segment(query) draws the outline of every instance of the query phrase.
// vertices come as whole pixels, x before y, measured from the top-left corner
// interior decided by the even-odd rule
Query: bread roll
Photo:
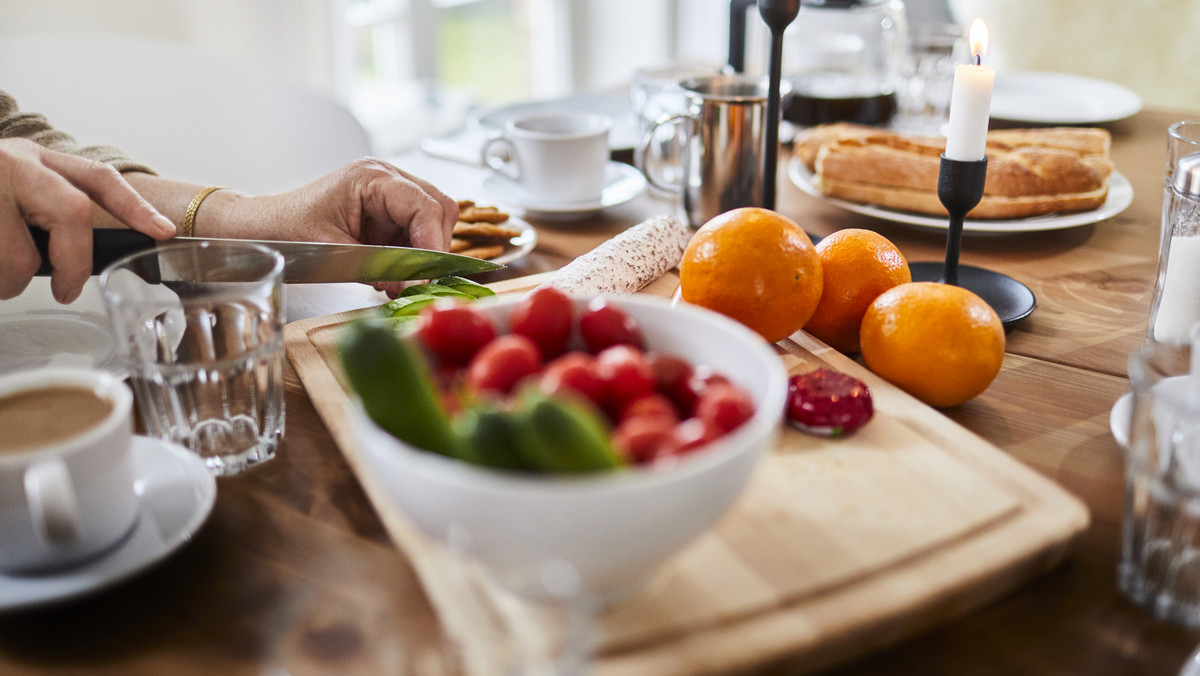
[[[1107,156],[1111,138],[1105,130],[1085,128],[1056,128],[989,131],[987,148],[988,168],[983,199],[968,216],[985,219],[1013,218],[1096,209],[1107,199],[1107,180],[1114,168]],[[822,194],[886,207],[944,216],[946,212],[936,194],[944,139],[902,135],[858,125],[835,124],[814,128],[797,138],[796,153],[814,172],[814,184]]]

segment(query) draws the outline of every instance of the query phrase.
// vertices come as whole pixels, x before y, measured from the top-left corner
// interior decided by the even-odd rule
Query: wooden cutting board
[[[789,673],[815,670],[899,640],[982,605],[1061,561],[1071,540],[1088,526],[1088,513],[1080,501],[998,449],[803,332],[777,345],[790,374],[825,365],[864,380],[873,392],[876,418],[856,434],[841,440],[818,439],[786,427],[778,447],[766,459],[739,502],[713,529],[675,557],[643,592],[605,611],[600,618],[595,673],[648,675],[728,673],[781,662],[793,666]],[[347,397],[338,379],[334,350],[345,323],[372,311],[366,310],[294,322],[286,327],[287,354],[316,407],[398,547],[410,558],[447,631],[466,640],[491,641],[484,603],[449,572],[445,552],[422,536],[388,500],[378,480],[367,471],[344,421]],[[523,291],[545,280],[545,274],[494,284],[499,293]],[[678,281],[670,274],[641,292],[668,297]]]

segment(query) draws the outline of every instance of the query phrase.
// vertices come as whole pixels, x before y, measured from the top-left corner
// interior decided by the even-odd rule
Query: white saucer
[[[96,592],[128,578],[159,562],[191,539],[210,514],[216,495],[215,479],[198,456],[177,445],[151,438],[138,436],[134,438],[133,455],[136,488],[141,498],[141,512],[131,533],[113,549],[97,558],[67,570],[43,574],[13,575],[0,573],[0,612],[46,605]]]
[[[1118,120],[1131,116],[1142,109],[1142,100],[1136,93],[1120,85],[1102,80],[1061,73],[1030,71],[1001,71],[997,75],[990,109],[992,118],[1043,124],[1093,124]]]
[[[647,184],[644,176],[639,170],[625,163],[610,161],[606,167],[606,185],[599,200],[583,202],[556,202],[529,198],[521,186],[508,177],[489,171],[482,179],[478,187],[491,200],[506,206],[522,210],[526,216],[550,219],[577,218],[607,208],[628,202],[644,192]]]
[[[1113,436],[1121,448],[1128,450],[1129,438],[1129,431],[1132,413],[1133,393],[1129,392],[1123,395],[1115,402],[1110,414],[1110,427]],[[1165,379],[1154,386],[1155,396],[1170,401],[1182,402],[1186,400],[1188,387],[1190,383],[1188,376],[1173,376]],[[1166,414],[1160,414],[1156,409],[1155,417]]]
[[[0,301],[0,374],[29,369],[56,366],[68,366],[106,370],[121,379],[127,375],[125,367],[116,349],[116,344],[104,306],[96,277],[91,277],[85,284],[79,298],[69,305],[58,304],[53,298],[49,277],[35,277],[21,295],[12,299]]]
[[[577,111],[606,114],[613,119],[613,126],[609,134],[609,145],[611,150],[631,150],[640,139],[627,92],[607,94],[579,94],[557,99],[514,103],[477,111],[468,116],[468,127],[486,137],[502,132],[507,122],[515,118],[531,114],[564,111]]]
[[[1128,449],[1128,440],[1133,393],[1125,393],[1115,403],[1110,414],[1110,427],[1114,438],[1122,449]]]

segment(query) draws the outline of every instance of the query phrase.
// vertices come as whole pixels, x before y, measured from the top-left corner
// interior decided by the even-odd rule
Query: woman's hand
[[[303,187],[278,195],[248,196],[226,190],[218,191],[207,199],[197,215],[195,234],[201,237],[227,237],[403,246],[440,250],[448,249],[452,232],[458,217],[458,204],[431,184],[380,160],[365,158],[353,162]],[[403,288],[403,282],[375,284],[376,288],[395,293]]]
[[[98,205],[126,226],[158,239],[165,239],[175,235],[175,227],[127,184],[119,172],[109,165],[45,149],[27,139],[0,139],[0,299],[12,298],[23,291],[42,262],[25,224],[36,225],[49,233],[49,257],[53,268],[51,286],[54,297],[62,304],[76,299],[91,272],[93,208]]]

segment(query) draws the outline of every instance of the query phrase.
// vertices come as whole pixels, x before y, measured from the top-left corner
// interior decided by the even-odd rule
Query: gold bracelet
[[[202,190],[194,196],[187,208],[179,229],[178,235],[184,237],[192,237],[193,233],[195,217],[198,210],[203,201],[212,193],[218,190],[225,188],[225,186],[210,186]]]

